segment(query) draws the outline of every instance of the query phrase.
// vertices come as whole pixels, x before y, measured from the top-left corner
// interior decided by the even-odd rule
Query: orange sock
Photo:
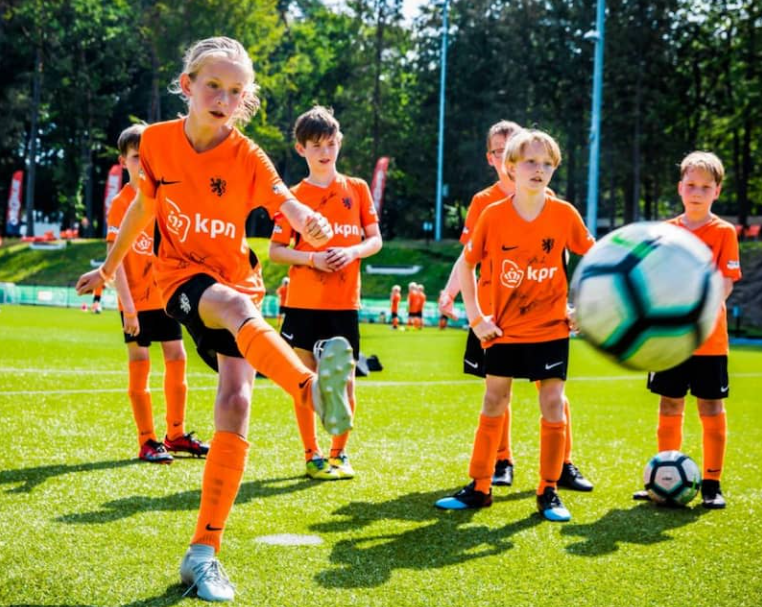
[[[657,433],[658,441],[658,452],[670,450],[680,450],[682,442],[683,414],[670,416],[660,414],[659,417]]]
[[[295,399],[294,404],[294,409],[299,432],[304,448],[305,461],[310,461],[314,455],[320,453],[319,447],[317,441],[315,414],[311,408],[302,406]]]
[[[396,317],[392,319],[392,325],[394,329],[398,328],[399,323],[399,319]]]
[[[469,469],[469,476],[475,480],[475,489],[488,494],[491,487],[501,429],[505,416],[491,417],[481,414],[479,420],[479,424],[476,432]]]
[[[725,449],[727,438],[727,429],[726,412],[723,412],[718,415],[712,416],[700,416],[703,429],[703,479],[720,481],[724,459]]]
[[[311,402],[311,382],[315,376],[298,357],[290,346],[279,336],[275,330],[260,317],[248,319],[239,331],[236,340],[239,350],[252,367],[263,374],[285,390],[294,398],[297,403],[304,404]]]
[[[186,367],[186,359],[165,361],[164,389],[166,404],[167,435],[169,439],[177,439],[185,434],[184,421],[187,396]]]
[[[129,378],[128,393],[137,429],[139,446],[141,446],[149,439],[156,441],[152,412],[151,396],[148,387],[148,379],[150,371],[150,360],[139,360],[137,361],[129,361]]]
[[[345,448],[351,431],[348,431],[341,435],[332,437],[332,444],[330,454],[331,457],[338,457]],[[356,407],[355,398],[349,399],[349,404],[353,415]]]
[[[556,483],[562,472],[565,438],[565,422],[549,422],[541,417],[540,440],[540,483],[537,492],[540,496],[546,487],[556,488]]]
[[[248,451],[249,443],[239,435],[231,432],[216,431],[211,442],[204,470],[200,507],[195,534],[190,544],[204,544],[214,546],[215,552],[219,551],[224,527],[238,492],[245,467]]]
[[[567,397],[564,395],[564,413],[566,420],[565,438],[564,459],[564,463],[571,463],[571,453],[573,444],[572,431],[572,421],[569,402]]]
[[[501,428],[500,439],[497,452],[497,460],[508,460],[513,462],[512,451],[510,442],[511,428],[511,409],[509,404],[503,417]]]

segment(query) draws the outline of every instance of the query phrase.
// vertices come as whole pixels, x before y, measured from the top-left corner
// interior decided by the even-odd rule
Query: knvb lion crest
[[[221,197],[225,194],[226,190],[226,181],[220,177],[211,177],[210,180],[210,185],[211,191],[219,197]]]

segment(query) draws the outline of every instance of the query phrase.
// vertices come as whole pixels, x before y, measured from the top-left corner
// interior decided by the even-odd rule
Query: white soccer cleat
[[[312,350],[317,362],[317,379],[312,386],[313,407],[321,422],[330,435],[342,435],[352,428],[352,414],[347,395],[347,384],[354,370],[354,364],[351,345],[344,337],[335,337],[330,339],[317,342]]]
[[[232,601],[234,597],[234,588],[220,562],[214,555],[214,547],[196,544],[190,547],[186,553],[181,564],[180,571],[181,581],[189,587],[183,596],[188,595],[195,587],[198,598],[212,602],[225,602]]]

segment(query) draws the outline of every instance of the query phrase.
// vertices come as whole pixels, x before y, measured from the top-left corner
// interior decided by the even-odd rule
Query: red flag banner
[[[6,229],[6,234],[10,236],[15,236],[20,234],[22,199],[23,171],[18,169],[13,175],[8,199]]]
[[[389,162],[389,157],[380,157],[377,162],[373,175],[371,186],[371,193],[377,214],[380,221],[383,198]]]
[[[106,225],[111,202],[116,195],[118,194],[122,187],[122,179],[123,169],[120,164],[114,164],[109,171],[105,186],[104,197],[104,219],[103,224]]]

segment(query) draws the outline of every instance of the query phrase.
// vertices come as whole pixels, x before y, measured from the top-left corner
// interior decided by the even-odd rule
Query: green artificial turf
[[[563,525],[546,522],[535,513],[534,495],[538,465],[538,410],[535,387],[523,381],[514,385],[512,438],[517,473],[513,488],[496,488],[493,507],[479,511],[443,512],[432,507],[435,500],[464,486],[483,385],[460,373],[465,331],[391,331],[388,326],[363,325],[363,353],[378,355],[385,369],[359,381],[356,426],[348,448],[358,475],[354,480],[325,483],[307,480],[290,399],[267,380],[257,380],[252,407],[249,460],[237,502],[229,519],[220,557],[237,589],[236,605],[307,606],[631,606],[749,606],[762,604],[761,547],[756,527],[762,512],[762,410],[758,405],[762,374],[762,351],[748,348],[730,352],[731,398],[727,401],[729,438],[723,486],[729,507],[724,511],[706,511],[696,499],[687,509],[672,510],[632,501],[631,492],[640,488],[643,465],[656,450],[656,398],[645,389],[645,376],[612,365],[579,340],[573,341],[567,393],[573,407],[574,461],[596,485],[593,494],[561,492],[574,520]],[[0,455],[0,605],[138,606],[201,604],[194,598],[183,598],[177,568],[195,526],[204,460],[178,458],[170,467],[138,463],[136,436],[126,392],[126,355],[115,311],[98,316],[76,310],[5,306],[0,308],[0,425],[4,442]],[[189,345],[187,429],[211,439],[216,376],[204,367]],[[693,398],[688,401],[683,450],[701,462],[701,430]],[[164,435],[161,349],[152,347],[152,385],[157,432]],[[277,534],[290,534],[305,545],[271,545],[262,540]],[[320,433],[321,446],[328,448],[328,436]]]

